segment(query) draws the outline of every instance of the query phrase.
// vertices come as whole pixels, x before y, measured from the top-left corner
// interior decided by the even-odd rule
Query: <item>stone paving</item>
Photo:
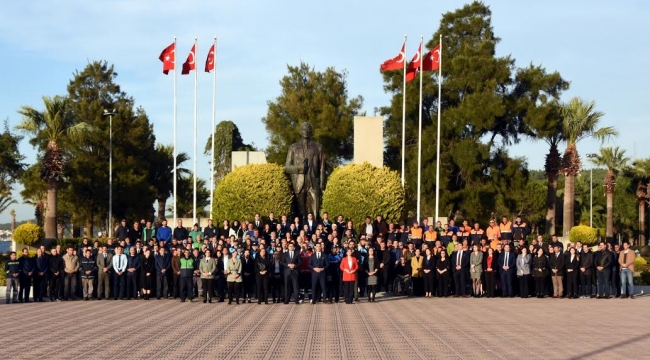
[[[272,304],[268,305],[189,302],[181,303],[177,300],[89,301],[0,305],[1,331],[4,359],[191,359],[195,358],[264,360],[273,359],[491,359],[650,359],[650,297],[640,297],[634,300],[558,299],[441,299],[388,297],[377,299],[377,303],[298,305]]]

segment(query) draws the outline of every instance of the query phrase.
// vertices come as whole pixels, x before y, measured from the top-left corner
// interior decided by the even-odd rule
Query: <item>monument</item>
[[[291,145],[289,148],[285,165],[285,172],[289,175],[300,215],[304,218],[309,212],[313,213],[315,218],[319,217],[319,213],[321,202],[321,192],[324,188],[325,184],[325,159],[321,145],[311,139],[313,130],[311,123],[303,123],[300,128],[301,140]]]
[[[354,116],[354,154],[353,163],[360,164],[367,162],[374,166],[379,167],[383,166],[384,145],[383,124],[383,118],[375,116]]]

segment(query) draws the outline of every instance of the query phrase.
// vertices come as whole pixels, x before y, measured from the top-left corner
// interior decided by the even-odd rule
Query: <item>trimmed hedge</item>
[[[583,244],[592,245],[596,244],[598,240],[597,235],[597,229],[588,226],[580,225],[572,228],[569,233],[569,242],[575,243],[579,241]]]
[[[328,212],[333,218],[339,214],[343,214],[355,223],[359,225],[363,223],[367,215],[373,218],[377,215],[381,215],[388,222],[400,223],[404,219],[406,203],[404,191],[402,187],[399,174],[385,167],[378,168],[368,163],[362,164],[351,164],[335,169],[329,178],[326,189],[323,195],[322,212]]]
[[[26,223],[21,225],[16,228],[13,234],[14,241],[19,244],[31,246],[36,244],[43,240],[45,236],[44,231],[41,227],[31,222]]]
[[[285,174],[284,167],[276,164],[251,164],[236,169],[218,182],[214,195],[213,216],[214,223],[218,225],[223,219],[235,220],[252,219],[256,213],[264,214],[273,213],[290,215],[293,201],[293,196],[289,180]]]

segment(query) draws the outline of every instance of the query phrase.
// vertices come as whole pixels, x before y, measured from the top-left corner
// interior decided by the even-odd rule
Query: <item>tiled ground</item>
[[[265,359],[472,359],[483,358],[512,359],[650,359],[650,296],[632,300],[478,299],[381,298],[375,303],[316,305],[267,305],[247,304],[239,305],[188,303],[170,300],[65,302],[0,305],[2,351],[4,359],[188,359],[192,358],[260,360]]]

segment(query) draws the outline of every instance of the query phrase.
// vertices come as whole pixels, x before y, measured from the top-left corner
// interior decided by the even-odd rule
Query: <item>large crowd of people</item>
[[[564,245],[554,235],[548,243],[540,236],[527,243],[528,227],[518,216],[513,223],[504,217],[499,223],[492,219],[484,230],[477,222],[470,227],[469,222],[429,225],[427,220],[398,225],[384,221],[381,216],[366,218],[363,224],[356,226],[341,214],[333,221],[326,212],[318,221],[311,213],[304,219],[297,217],[290,221],[285,214],[277,220],[272,212],[264,219],[257,213],[252,221],[223,221],[223,226],[215,227],[211,219],[202,230],[196,223],[190,231],[179,220],[174,230],[164,221],[156,227],[149,221],[134,222],[130,227],[124,219],[106,244],[85,239],[78,248],[57,246],[48,251],[40,246],[35,257],[30,257],[27,249],[23,249],[21,258],[12,252],[5,266],[7,281],[6,303],[30,302],[30,291],[33,286],[33,302],[82,300],[178,299],[182,302],[200,299],[204,302],[257,303],[337,303],[343,298],[347,305],[366,298],[374,303],[377,292],[398,296],[455,297],[590,298],[634,298],[633,283],[635,253],[628,244],[599,243],[597,252],[580,243]]]

